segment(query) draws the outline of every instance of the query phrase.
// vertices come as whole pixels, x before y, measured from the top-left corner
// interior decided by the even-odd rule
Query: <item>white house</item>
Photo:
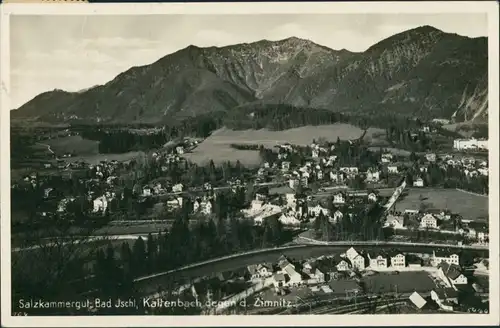
[[[393,154],[391,153],[385,153],[381,155],[381,162],[384,163],[389,163],[391,162],[393,158]]]
[[[333,203],[336,204],[344,204],[346,200],[344,194],[342,193],[338,193],[333,196]]]
[[[268,277],[272,276],[273,272],[273,268],[272,264],[268,263],[263,263],[265,264],[259,264],[257,268],[258,271],[260,276],[263,277]]]
[[[364,270],[365,268],[365,257],[360,254],[352,247],[347,250],[345,254],[347,259],[350,261],[353,267],[359,270]]]
[[[399,252],[392,252],[390,255],[390,262],[392,267],[397,268],[404,268],[406,265],[406,259],[405,255]]]
[[[394,228],[395,229],[404,229],[404,218],[401,216],[394,215],[390,214],[388,214],[386,219],[385,226],[389,226]]]
[[[145,197],[151,196],[152,194],[152,188],[148,187],[145,187],[143,190],[142,196],[143,195]]]
[[[482,140],[480,140],[472,138],[470,139],[456,139],[455,138],[453,147],[458,150],[487,150],[488,148],[488,140],[480,139]]]
[[[201,213],[206,215],[210,215],[212,212],[213,205],[212,205],[211,201],[204,201],[200,203]]]
[[[281,163],[281,167],[282,171],[289,171],[290,167],[290,162],[285,161]]]
[[[279,218],[278,220],[284,225],[291,225],[293,226],[300,225],[301,221],[296,218],[295,216],[283,213]]]
[[[342,167],[341,166],[340,171],[348,174],[357,174],[359,171],[358,167]]]
[[[344,174],[340,172],[332,172],[334,171],[330,172],[330,178],[332,182],[338,183],[342,183],[344,180]]]
[[[319,216],[322,211],[324,216],[329,216],[329,214],[330,214],[328,209],[323,207],[319,205],[316,205],[316,206],[308,208],[308,214],[315,217]]]
[[[183,185],[180,183],[176,184],[172,187],[172,192],[177,193],[179,193],[183,191]]]
[[[379,254],[373,254],[373,256],[372,257],[369,253],[368,256],[370,268],[375,269],[387,268],[388,266],[388,260],[387,255],[386,255],[382,253],[377,253]]]
[[[166,202],[166,206],[171,209],[179,208],[182,207],[183,202],[183,198],[181,197],[177,197],[177,198],[169,200]],[[193,204],[193,209],[197,209],[195,211],[199,210],[198,209],[197,204],[199,205],[198,201]]]
[[[296,197],[294,193],[286,193],[285,195],[285,199],[287,206],[290,206],[295,207],[295,206],[297,202]]]
[[[307,274],[317,283],[324,283],[325,281],[325,273],[324,273],[318,268],[314,268]]]
[[[390,165],[387,167],[388,173],[395,174],[399,173],[398,166],[394,165]]]
[[[437,219],[431,214],[428,213],[423,216],[420,222],[420,226],[423,228],[430,228],[435,229],[438,227],[437,223]]]
[[[350,260],[354,269],[360,270],[360,271],[365,269],[365,258],[363,255],[359,254],[357,256]]]
[[[300,180],[298,179],[290,179],[289,182],[289,187],[293,189],[298,188],[296,187],[300,185]]]
[[[448,287],[457,288],[456,285],[466,285],[468,282],[466,277],[462,274],[459,266],[454,264],[449,264],[445,262],[441,262],[438,266],[438,275],[441,279]]]
[[[184,154],[184,147],[180,146],[176,147],[176,153],[180,155],[183,154]]]
[[[277,273],[273,275],[272,281],[274,288],[278,289],[289,285],[290,279],[289,277],[282,273]]]
[[[424,187],[424,183],[423,179],[419,177],[420,178],[418,178],[414,181],[413,182],[413,186],[416,187]]]
[[[316,176],[318,180],[322,180],[324,176],[323,172],[322,170],[318,170],[316,173]]]
[[[425,156],[427,160],[427,161],[431,162],[435,162],[436,160],[436,154],[434,153],[429,153],[425,155]]]
[[[336,267],[337,271],[341,272],[349,270],[351,265],[350,266],[350,262],[347,258],[345,259],[341,259],[341,260],[337,262]]]
[[[105,196],[100,196],[93,201],[93,211],[94,213],[101,212],[105,212],[108,206],[108,202]]]
[[[303,281],[302,279],[302,275],[296,271],[294,266],[292,265],[286,265],[282,270],[282,271],[284,274],[289,276],[290,280],[289,285],[296,286],[300,285]]]
[[[368,194],[368,201],[372,202],[376,202],[377,200],[377,195],[374,193],[372,192]]]
[[[339,210],[338,210],[334,212],[333,217],[332,217],[329,219],[330,223],[334,224],[336,223],[343,218],[343,213]]]
[[[480,168],[477,170],[481,175],[486,176],[490,175],[489,174],[489,169],[487,168]]]
[[[378,182],[380,179],[380,171],[371,169],[370,168],[367,172],[367,175],[366,180],[370,182]]]
[[[452,288],[437,288],[431,291],[431,299],[438,304],[441,309],[448,311],[453,311],[454,307],[458,304],[458,294],[456,290]]]
[[[439,251],[433,251],[432,257],[431,258],[431,262],[432,266],[437,267],[441,262],[445,262],[449,264],[452,264],[459,265],[459,255],[455,253],[451,253]]]

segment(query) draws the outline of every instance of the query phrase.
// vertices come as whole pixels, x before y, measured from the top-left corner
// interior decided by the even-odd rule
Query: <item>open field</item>
[[[94,155],[99,153],[98,148],[98,141],[84,139],[80,136],[70,136],[48,140],[43,142],[50,146],[53,151],[57,154],[70,153],[74,153],[78,155]]]
[[[199,163],[207,162],[211,159],[219,163],[223,162],[240,160],[241,163],[247,165],[258,165],[261,160],[257,151],[238,150],[231,147],[230,144],[256,144],[271,148],[277,145],[287,143],[305,146],[311,144],[314,139],[323,139],[334,142],[339,138],[343,140],[357,139],[363,134],[363,130],[350,124],[331,124],[333,125],[307,126],[280,131],[271,131],[266,129],[256,130],[248,130],[236,131],[222,128],[212,133],[212,135],[203,141],[193,152],[183,155],[189,160]],[[381,134],[384,130],[373,128],[369,128],[364,138],[368,141]]]
[[[429,292],[436,287],[434,281],[429,276],[427,272],[421,271],[414,272],[399,272],[398,274],[392,273],[379,273],[368,276],[364,276],[361,280],[365,285],[367,293],[382,293],[394,292],[401,293],[412,293],[413,291],[422,292]]]
[[[453,213],[460,214],[465,220],[480,220],[487,221],[489,217],[488,210],[488,197],[476,195],[473,194],[452,189],[413,188],[415,189],[407,189],[408,195],[400,197],[395,206],[396,210],[403,211],[406,209],[410,209],[419,210],[421,203],[425,204],[427,208],[440,209],[448,209]],[[420,196],[422,196],[422,201],[420,200]]]

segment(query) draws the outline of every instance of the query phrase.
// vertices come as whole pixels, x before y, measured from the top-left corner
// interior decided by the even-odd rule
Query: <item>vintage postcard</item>
[[[1,16],[1,141],[2,323],[8,327],[107,326],[224,326],[495,325],[499,324],[498,147],[498,8],[496,2],[293,3],[115,4],[3,4]]]

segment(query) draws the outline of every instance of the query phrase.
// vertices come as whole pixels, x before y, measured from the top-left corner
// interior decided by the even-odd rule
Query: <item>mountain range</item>
[[[325,109],[342,113],[359,112],[374,116],[381,112],[427,119],[436,118],[453,119],[458,122],[485,120],[488,112],[488,43],[486,37],[472,38],[444,32],[430,26],[423,26],[394,35],[375,44],[363,52],[351,52],[347,50],[334,50],[310,41],[293,37],[278,41],[265,40],[223,47],[203,47],[191,46],[168,55],[149,65],[131,68],[117,76],[110,82],[78,92],[69,92],[58,90],[42,93],[10,114],[13,119],[26,118],[50,122],[66,122],[70,121],[122,123],[162,123],[177,117],[187,117],[214,112],[227,112],[250,105],[284,104],[315,109]]]

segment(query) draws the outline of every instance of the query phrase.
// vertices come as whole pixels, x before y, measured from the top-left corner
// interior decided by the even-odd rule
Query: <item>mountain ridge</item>
[[[487,37],[470,38],[444,32],[430,26],[424,26],[396,34],[373,45],[363,52],[331,49],[308,40],[292,37],[276,41],[263,40],[220,47],[199,47],[192,45],[160,58],[152,64],[132,67],[105,84],[72,93],[60,90],[42,93],[11,113],[14,118],[31,118],[43,121],[133,122],[159,123],[176,117],[193,116],[214,111],[229,111],[239,106],[251,103],[284,104],[343,112],[364,112],[375,115],[381,110],[424,118],[452,118],[457,121],[484,119],[487,115]]]

